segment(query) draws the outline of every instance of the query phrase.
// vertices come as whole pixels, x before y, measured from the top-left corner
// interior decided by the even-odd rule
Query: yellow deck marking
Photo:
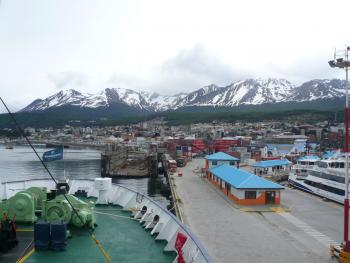
[[[104,249],[99,241],[95,236],[95,235],[92,234],[91,236],[92,238],[95,242],[98,247],[108,263],[111,263],[112,261],[111,257],[109,255]]]
[[[16,262],[17,263],[22,263],[26,261],[35,251],[34,247],[33,249],[29,251],[29,252]]]
[[[17,232],[34,232],[34,230],[32,229],[16,229]]]

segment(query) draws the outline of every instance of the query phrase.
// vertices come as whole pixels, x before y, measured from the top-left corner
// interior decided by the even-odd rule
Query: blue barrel
[[[58,251],[63,250],[65,250],[67,245],[67,238],[66,234],[67,230],[67,223],[65,222],[53,222],[55,223],[51,223],[51,236],[50,249]]]
[[[36,250],[46,250],[49,248],[50,238],[50,225],[48,222],[44,221],[36,221],[34,225],[34,245]]]

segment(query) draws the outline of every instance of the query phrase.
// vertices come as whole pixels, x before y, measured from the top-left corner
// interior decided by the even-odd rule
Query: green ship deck
[[[176,256],[175,252],[163,252],[166,242],[160,241],[156,241],[149,231],[145,230],[138,221],[134,220],[130,217],[130,212],[124,211],[119,206],[96,206],[95,210],[98,227],[95,228],[94,234],[101,243],[105,250],[111,258],[113,262],[145,262],[160,263],[173,262]],[[66,251],[35,251],[24,261],[28,263],[51,262],[49,263],[62,262],[107,262],[99,248],[90,236],[86,229],[79,229],[72,226],[68,227],[73,237],[68,240]],[[21,248],[10,252],[7,259],[5,254],[3,258],[7,262],[15,262],[22,253],[25,247],[23,243],[29,244],[31,238],[27,235],[33,236],[33,232],[26,232],[19,232],[19,236]],[[33,229],[19,226],[18,228]],[[12,261],[8,261],[11,257]]]

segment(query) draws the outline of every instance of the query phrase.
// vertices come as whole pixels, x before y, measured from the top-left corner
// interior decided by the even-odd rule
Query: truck
[[[177,168],[177,164],[175,160],[168,160],[167,163],[168,167],[168,171],[171,173],[175,173]]]
[[[177,167],[184,167],[186,164],[186,159],[183,157],[179,157],[176,159]]]

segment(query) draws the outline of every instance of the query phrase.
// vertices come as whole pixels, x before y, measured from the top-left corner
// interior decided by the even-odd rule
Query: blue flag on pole
[[[56,148],[52,150],[44,152],[43,155],[43,161],[54,161],[63,159],[63,146]]]

